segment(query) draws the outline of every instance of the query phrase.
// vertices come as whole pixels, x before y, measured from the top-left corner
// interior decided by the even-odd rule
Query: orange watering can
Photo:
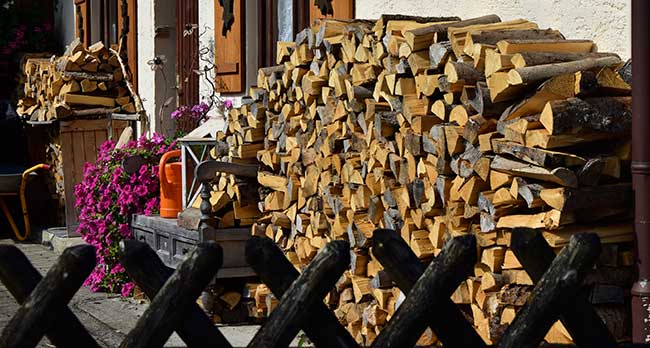
[[[160,216],[164,218],[177,218],[178,213],[182,210],[182,174],[181,176],[182,163],[178,162],[170,163],[166,163],[173,158],[177,158],[181,156],[181,150],[174,150],[164,154],[161,158],[159,165],[160,195]]]

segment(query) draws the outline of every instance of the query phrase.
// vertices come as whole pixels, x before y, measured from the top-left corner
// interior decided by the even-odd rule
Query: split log
[[[576,98],[571,98],[564,100],[557,100],[548,102],[545,107],[540,118],[540,121],[551,135],[557,135],[569,133],[577,133],[583,131],[594,131],[617,134],[624,134],[629,133],[631,126],[631,97],[606,97],[602,98],[591,98],[583,100]]]
[[[568,187],[577,187],[578,183],[575,173],[568,169],[563,167],[558,167],[551,170],[525,163],[507,159],[505,157],[495,156],[491,163],[490,169],[509,174],[536,179],[544,181],[553,182]]]
[[[425,49],[435,42],[445,41],[448,28],[453,27],[463,27],[471,25],[491,23],[499,22],[502,20],[496,15],[489,15],[465,20],[456,19],[458,20],[446,23],[436,24],[429,26],[408,31],[403,34],[406,39],[406,41],[413,50],[416,51]]]

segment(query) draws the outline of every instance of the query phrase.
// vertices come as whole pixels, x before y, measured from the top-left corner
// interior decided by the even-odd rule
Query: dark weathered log
[[[199,244],[166,282],[137,323],[135,327],[119,346],[123,348],[143,347],[162,347],[174,330],[180,326],[202,291],[214,277],[222,264],[223,258],[222,248],[214,242],[207,242]]]
[[[323,298],[333,287],[341,275],[349,266],[350,259],[349,244],[344,241],[333,241],[326,245],[315,257],[299,277],[291,285],[285,292],[280,302],[271,314],[267,322],[253,338],[248,347],[287,347],[298,332],[300,327],[313,313],[307,309],[314,308],[315,303],[321,303]],[[271,269],[274,277],[276,271]]]
[[[229,152],[230,146],[227,142],[223,141],[217,141],[214,148],[216,157],[218,158],[223,156],[227,156]],[[256,105],[258,104],[254,104],[252,105]]]
[[[20,305],[24,303],[32,292],[43,278],[19,249],[13,245],[0,245],[0,280]],[[99,348],[98,344],[86,330],[76,316],[64,304],[58,313],[51,313],[58,319],[52,321],[50,326],[46,328],[45,334],[52,344],[58,347],[82,347]]]
[[[633,205],[633,193],[631,185],[628,183],[618,184],[601,186],[585,187],[581,187],[576,189],[564,188],[555,188],[542,190],[540,196],[549,206],[562,211],[591,210],[595,210],[624,209]]]
[[[578,182],[574,172],[564,167],[558,167],[554,169],[548,169],[532,165],[527,163],[511,160],[497,155],[491,163],[490,168],[494,170],[518,176],[527,177],[544,181],[557,183],[563,186],[572,187],[578,187]]]
[[[519,68],[529,66],[567,62],[589,58],[600,58],[613,56],[617,57],[617,55],[613,53],[600,53],[596,52],[582,53],[544,52],[524,52],[515,54],[512,60],[515,68]]]
[[[586,159],[569,153],[558,152],[528,147],[513,142],[495,141],[493,144],[493,151],[497,154],[507,154],[529,163],[548,168],[565,167],[570,167],[584,165],[587,161]]]
[[[71,116],[84,117],[90,116],[99,117],[106,117],[108,114],[120,112],[120,108],[90,108],[92,109],[72,110],[71,111]]]
[[[246,242],[246,261],[256,272],[277,298],[282,298],[300,274],[286,258],[283,253],[270,238],[253,237]],[[319,347],[358,347],[357,343],[346,329],[342,327],[331,311],[321,301],[316,301],[312,307],[305,307],[301,309],[310,314],[299,325],[315,345]]]
[[[166,267],[159,258],[155,251],[145,243],[132,240],[122,240],[120,244],[120,260],[129,275],[150,299],[154,299],[164,285],[173,273],[172,269]],[[198,347],[205,346],[206,342],[218,347],[231,347],[229,343],[196,303],[190,303],[186,314],[182,319],[179,326],[173,328],[189,347]]]
[[[576,172],[580,185],[585,186],[594,186],[598,185],[604,169],[605,163],[602,159],[594,158],[595,159],[590,159]]]
[[[617,347],[616,341],[594,309],[584,296],[569,298],[568,294],[560,294],[560,298],[565,297],[569,301],[565,304],[553,305],[548,302],[545,307],[549,310],[560,310],[561,314],[560,319],[578,346],[583,347]],[[560,266],[553,260],[556,258],[554,250],[549,246],[540,232],[535,230],[524,228],[516,228],[512,234],[511,247],[520,262],[535,284],[540,282],[548,270],[551,276],[551,265]],[[597,250],[586,250],[590,258],[596,259],[598,254],[597,239],[590,235],[586,244]],[[566,248],[560,253],[567,257],[570,251],[575,251],[576,246],[585,241],[580,239],[576,241],[571,240],[572,249]],[[558,318],[554,317],[547,328],[541,333],[542,338],[549,326]],[[517,342],[513,341],[511,347],[518,347]],[[539,296],[537,292],[534,297]],[[550,287],[545,289],[552,290]],[[566,259],[558,261],[566,261]]]
[[[98,73],[84,72],[64,71],[63,73],[64,77],[68,77],[79,80],[87,79],[91,80],[100,81],[114,81],[114,73]]]
[[[376,230],[374,236],[375,254],[389,272],[398,285],[408,296],[391,320],[374,342],[373,347],[412,347],[429,324],[447,347],[480,347],[485,346],[484,342],[468,324],[449,298],[458,285],[471,271],[477,257],[476,248],[476,241],[473,235],[467,235],[455,238],[446,244],[436,259],[422,272],[423,267],[402,240],[397,237],[395,231],[385,230]]]
[[[611,66],[614,66],[621,63],[620,58],[613,56],[598,58],[588,58],[576,61],[565,62],[559,63],[531,66],[513,69],[508,72],[508,83],[515,85],[538,82],[544,80],[560,75],[565,74]]]
[[[95,266],[95,248],[89,245],[81,245],[66,249],[60,257],[57,262],[37,285],[2,331],[0,342],[0,347],[35,347],[46,332],[52,329],[54,322],[61,319],[60,315],[79,288]],[[3,263],[2,267],[12,267],[13,265]],[[96,346],[96,342],[90,341],[91,346]]]
[[[556,135],[570,133],[577,133],[583,130],[596,131],[608,133],[625,135],[629,133],[631,129],[631,97],[601,97],[597,98],[590,98],[583,100],[576,98],[572,98],[548,102],[541,114],[540,121],[544,126],[552,135]]]
[[[471,42],[466,42],[464,47],[468,47],[468,45],[480,43],[481,44],[496,45],[499,41],[508,39],[527,40],[543,39],[550,40],[560,40],[565,38],[559,31],[550,29],[527,29],[525,30],[508,30],[486,31],[482,31],[472,32],[470,35]]]

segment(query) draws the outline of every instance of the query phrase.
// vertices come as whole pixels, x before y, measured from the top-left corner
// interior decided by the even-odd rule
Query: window
[[[123,58],[128,65],[131,72],[134,85],[137,86],[135,82],[136,76],[136,29],[136,0],[74,0],[75,8],[76,32],[82,43],[87,46],[99,41],[103,42],[105,46],[123,52]]]
[[[259,16],[260,20],[258,49],[259,57],[259,66],[269,66],[276,65],[276,41],[290,41],[294,39],[296,34],[306,27],[310,26],[313,21],[320,18],[350,19],[354,18],[354,0],[330,0],[333,10],[333,14],[325,16],[321,14],[314,0],[258,0]]]

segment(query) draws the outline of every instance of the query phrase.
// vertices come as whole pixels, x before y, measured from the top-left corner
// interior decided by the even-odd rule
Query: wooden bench
[[[174,268],[183,261],[186,255],[190,253],[199,242],[211,240],[217,241],[222,247],[224,251],[223,265],[217,274],[217,279],[230,278],[255,277],[256,275],[246,262],[245,257],[245,242],[251,237],[251,227],[237,228],[217,228],[217,218],[212,213],[212,207],[209,201],[211,194],[211,184],[221,172],[247,178],[256,178],[258,167],[254,165],[245,165],[228,163],[216,161],[203,161],[197,167],[195,173],[198,181],[202,183],[199,230],[193,230],[179,227],[176,219],[168,219],[157,216],[134,215],[132,222],[132,230],[135,239],[145,242],[152,247],[167,266]]]

